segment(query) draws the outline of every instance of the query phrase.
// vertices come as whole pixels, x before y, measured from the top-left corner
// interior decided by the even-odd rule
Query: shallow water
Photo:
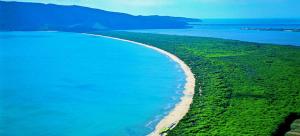
[[[178,65],[166,56],[151,49],[130,43],[104,38],[72,33],[50,32],[0,32],[0,53],[1,57],[0,61],[1,75],[0,82],[0,136],[7,136],[33,135],[54,136],[110,136],[145,135],[152,131],[157,122],[179,101],[185,82],[185,77],[183,72]]]

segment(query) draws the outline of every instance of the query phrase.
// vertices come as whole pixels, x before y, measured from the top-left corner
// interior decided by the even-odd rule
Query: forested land
[[[93,32],[100,34],[131,40],[151,45],[167,51],[177,56],[185,62],[192,70],[196,79],[196,87],[195,93],[191,107],[188,113],[168,135],[173,136],[215,135],[232,135],[236,136],[247,135],[252,136],[257,135],[261,136],[278,135],[283,133],[288,127],[288,121],[298,117],[300,112],[300,48],[295,46],[284,46],[237,41],[211,38],[150,34],[123,32]]]

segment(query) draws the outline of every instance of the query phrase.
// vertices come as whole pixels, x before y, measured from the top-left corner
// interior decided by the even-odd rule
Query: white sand
[[[112,37],[100,35],[92,34],[88,34],[86,35],[98,36],[127,42],[133,43],[139,45],[155,50],[169,57],[174,61],[180,65],[186,76],[186,82],[185,87],[184,94],[181,98],[180,102],[176,104],[175,108],[157,124],[154,131],[148,135],[151,136],[160,136],[159,132],[163,129],[170,126],[172,123],[176,123],[177,126],[177,124],[184,116],[188,111],[191,103],[192,103],[194,93],[195,85],[195,79],[193,74],[188,66],[180,59],[176,56],[168,52],[153,46],[144,44],[133,41],[123,39]]]

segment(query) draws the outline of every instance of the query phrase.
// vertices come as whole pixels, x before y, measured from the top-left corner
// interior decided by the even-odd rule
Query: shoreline
[[[172,110],[166,116],[162,118],[156,126],[154,131],[147,135],[152,136],[159,136],[161,131],[165,128],[172,126],[172,128],[176,126],[179,121],[185,116],[188,111],[193,100],[195,85],[195,79],[193,74],[191,70],[185,63],[185,62],[180,59],[176,56],[166,51],[156,47],[149,45],[129,40],[118,38],[97,34],[81,33],[92,36],[97,36],[105,38],[113,39],[117,40],[131,43],[146,47],[154,50],[165,55],[171,59],[175,62],[180,65],[181,69],[183,70],[186,77],[186,81],[183,92],[184,95],[180,98],[180,102],[178,102]],[[174,124],[175,122],[175,125],[171,125]]]

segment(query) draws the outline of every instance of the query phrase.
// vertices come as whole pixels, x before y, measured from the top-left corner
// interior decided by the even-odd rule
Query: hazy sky
[[[32,2],[53,3],[57,4],[72,5],[78,5],[102,9],[111,11],[115,11],[133,14],[136,15],[164,15],[179,16],[199,18],[300,18],[300,0],[16,0],[14,1]],[[9,1],[11,0],[4,0]]]

